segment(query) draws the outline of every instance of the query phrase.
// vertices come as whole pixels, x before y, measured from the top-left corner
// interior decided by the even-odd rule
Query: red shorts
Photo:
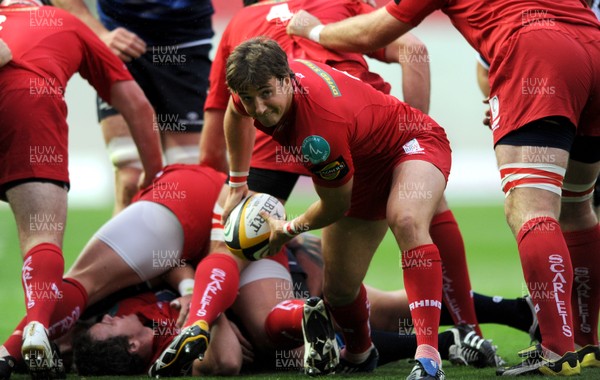
[[[356,161],[352,194],[351,207],[346,216],[369,220],[381,220],[386,218],[386,211],[394,170],[400,163],[412,160],[419,160],[429,162],[439,169],[447,181],[450,173],[451,163],[451,150],[445,131],[431,119],[428,130],[415,134],[413,139],[417,141],[420,148],[419,153],[407,153],[404,149],[388,159],[387,162],[382,162],[376,167],[372,165],[357,165]]]
[[[225,181],[225,175],[207,166],[178,164],[166,166],[161,174],[156,178],[151,185],[139,192],[133,200],[144,200],[154,202],[163,205],[173,212],[181,224],[184,232],[184,242],[182,258],[194,265],[198,263],[208,252],[211,234],[213,209]]]
[[[556,22],[545,28],[524,28],[508,40],[492,63],[490,70],[492,127],[494,136],[494,145],[507,134],[533,121],[552,116],[565,116],[577,127],[577,135],[600,136],[600,30],[592,27],[579,27]]]
[[[29,88],[12,88],[0,90],[0,191],[8,182],[34,178],[46,179],[69,183],[68,162],[68,127],[66,121],[67,109],[62,95],[51,95],[31,94]]]

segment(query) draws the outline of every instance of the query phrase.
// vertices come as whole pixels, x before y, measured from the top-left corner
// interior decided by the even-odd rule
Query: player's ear
[[[135,339],[129,339],[128,344],[128,352],[132,354],[138,353],[139,350],[141,346],[141,342],[139,340]]]

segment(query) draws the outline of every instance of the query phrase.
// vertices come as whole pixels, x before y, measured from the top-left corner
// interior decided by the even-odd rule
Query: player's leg
[[[165,157],[167,164],[179,163],[198,164],[200,157],[199,145],[201,132],[204,124],[203,110],[208,88],[208,80],[211,64],[209,57],[211,43],[188,47],[173,47],[178,57],[185,60],[185,64],[176,64],[156,65],[154,53],[148,52],[138,59],[132,71],[133,76],[140,84],[154,108],[156,113],[156,126],[160,133]]]
[[[387,220],[401,250],[401,259],[404,277],[404,282],[412,317],[412,321],[417,338],[418,346],[415,359],[427,360],[436,362],[438,367],[423,371],[438,373],[441,363],[441,359],[437,350],[438,346],[437,335],[439,324],[442,294],[442,277],[441,260],[438,249],[433,242],[429,233],[430,223],[442,197],[446,182],[444,174],[431,162],[416,160],[408,160],[400,163],[395,169],[387,207]],[[414,370],[421,371],[416,365]]]
[[[343,332],[346,346],[341,355],[339,372],[365,372],[372,371],[376,363],[377,354],[369,335],[369,310],[366,290],[362,284],[372,257],[384,236],[387,229],[385,221],[368,221],[351,217],[344,217],[335,223],[323,229],[322,245],[323,249],[324,271],[323,296],[334,319]]]
[[[600,312],[600,227],[591,200],[597,174],[600,169],[598,145],[600,138],[585,137],[585,144],[577,137],[572,149],[563,188],[560,223],[570,254],[573,267],[574,279],[571,299],[572,303],[574,336],[576,347],[582,367],[600,367],[600,351],[598,347],[598,316]]]
[[[55,366],[52,350],[48,336],[51,317],[57,304],[63,296],[62,289],[62,278],[64,267],[62,248],[67,209],[67,187],[60,182],[27,182],[14,185],[6,191],[6,196],[15,217],[23,259],[22,277],[27,315],[27,322],[23,331],[24,340],[21,351],[31,372],[44,372]]]
[[[110,161],[113,165],[115,173],[115,201],[113,214],[117,214],[131,203],[132,198],[138,190],[138,184],[143,169],[137,149],[124,118],[113,108],[105,102],[98,98],[98,113],[101,127]]]
[[[496,155],[502,178],[504,191],[506,195],[505,210],[507,221],[516,238],[525,279],[531,298],[536,310],[543,342],[541,346],[534,346],[521,354],[528,359],[521,364],[500,373],[504,375],[515,375],[524,371],[555,373],[580,373],[576,354],[570,352],[574,350],[571,304],[571,293],[573,278],[573,272],[569,252],[558,221],[560,206],[561,186],[567,164],[569,148],[548,147],[542,134],[539,144],[546,146],[526,146],[508,145],[532,130],[521,129],[502,139],[496,147]],[[565,127],[566,134],[561,135],[567,145],[573,139]],[[555,124],[548,124],[547,128],[554,126],[556,132],[561,133]]]
[[[182,265],[183,229],[178,219],[169,209],[157,203],[142,200],[133,204],[104,224],[88,243],[65,277],[77,279],[88,292],[88,306],[123,288],[143,282],[159,276],[174,267]]]
[[[478,323],[473,300],[472,291],[466,258],[465,248],[461,232],[452,212],[449,208],[446,200],[443,196],[432,220],[430,228],[430,234],[434,244],[438,247],[442,261],[443,285],[443,300],[445,305],[451,313],[455,325],[464,324],[472,325],[481,337],[481,332]]]

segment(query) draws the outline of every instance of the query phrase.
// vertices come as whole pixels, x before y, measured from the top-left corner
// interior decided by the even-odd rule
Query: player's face
[[[136,335],[137,332],[141,331],[144,327],[136,315],[132,314],[121,317],[113,317],[107,314],[106,314],[99,323],[94,324],[90,329],[89,332],[94,339],[102,341],[112,337],[124,335],[130,337]]]
[[[258,87],[251,87],[244,91],[239,92],[239,96],[246,111],[250,116],[257,120],[265,127],[272,127],[276,125],[290,108],[293,96],[293,87],[290,79],[286,79],[282,80],[272,77],[266,85]]]

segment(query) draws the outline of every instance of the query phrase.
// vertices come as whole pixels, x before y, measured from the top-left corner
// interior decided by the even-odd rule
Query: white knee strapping
[[[502,181],[502,189],[507,197],[513,189],[523,187],[536,188],[552,192],[560,196],[562,184],[566,170],[558,165],[542,163],[516,163],[503,165],[499,168]]]
[[[567,183],[563,183],[562,192],[562,202],[571,203],[584,202],[592,198],[594,192],[595,182],[591,182],[593,183],[580,185]]]
[[[112,163],[115,168],[130,167],[142,170],[143,169],[137,148],[131,136],[125,136],[123,137],[115,137],[111,139],[107,145],[107,152]]]

